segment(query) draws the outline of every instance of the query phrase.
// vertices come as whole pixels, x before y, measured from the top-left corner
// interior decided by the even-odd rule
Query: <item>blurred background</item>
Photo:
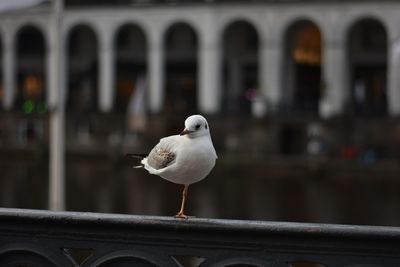
[[[400,5],[397,1],[271,0],[246,1],[202,0],[181,1],[177,0],[65,0],[63,4],[51,1],[29,0],[5,0],[0,6],[0,153],[0,207],[45,209],[49,207],[49,180],[61,178],[59,186],[65,193],[65,210],[173,216],[179,208],[182,187],[168,182],[141,169],[132,169],[134,163],[123,156],[127,153],[146,153],[157,143],[160,137],[179,133],[187,116],[198,113],[207,117],[219,159],[216,166],[207,179],[190,187],[187,213],[201,217],[357,224],[400,225],[400,42]]]

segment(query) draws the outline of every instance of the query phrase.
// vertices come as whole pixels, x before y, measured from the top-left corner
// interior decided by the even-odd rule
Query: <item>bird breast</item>
[[[198,138],[194,139],[189,139],[185,142],[191,142],[188,146],[188,144],[183,145],[179,153],[176,158],[175,166],[179,166],[179,168],[175,168],[172,166],[162,174],[160,176],[172,182],[180,184],[191,184],[199,181],[205,178],[210,172],[215,165],[216,160],[215,151],[214,149],[209,150],[210,146],[213,148],[210,138]]]

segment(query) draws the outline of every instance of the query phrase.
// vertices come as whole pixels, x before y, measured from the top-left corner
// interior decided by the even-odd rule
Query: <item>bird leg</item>
[[[181,208],[179,212],[175,215],[176,218],[187,219],[190,217],[186,215],[185,216],[184,211],[186,200],[188,193],[188,186],[190,185],[184,185],[184,188],[182,194],[182,199]]]

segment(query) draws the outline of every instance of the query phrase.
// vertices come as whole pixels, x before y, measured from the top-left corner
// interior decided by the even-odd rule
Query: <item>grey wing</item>
[[[153,148],[149,154],[147,158],[147,162],[149,166],[157,170],[164,168],[171,164],[175,159],[176,158],[176,154],[172,151],[168,145],[166,145],[162,142],[161,142]]]

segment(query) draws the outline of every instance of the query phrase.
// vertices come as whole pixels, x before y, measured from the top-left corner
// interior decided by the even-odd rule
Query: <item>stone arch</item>
[[[124,112],[127,110],[129,103],[133,101],[133,97],[143,96],[143,93],[139,93],[137,90],[140,83],[140,79],[146,79],[147,73],[148,40],[144,31],[143,28],[136,24],[128,22],[119,26],[115,32],[114,41],[115,68],[116,72],[115,80],[116,96],[115,102],[116,100],[115,110]],[[145,105],[146,101],[143,99],[141,104]],[[142,108],[147,109],[144,105]],[[136,93],[133,96],[132,93]]]
[[[67,40],[71,32],[72,31],[78,27],[84,26],[85,27],[89,28],[95,35],[98,40],[100,39],[101,31],[99,28],[100,27],[99,24],[95,23],[94,21],[82,19],[78,19],[66,24],[65,29],[66,34],[65,35],[66,40]]]
[[[165,97],[164,110],[185,116],[197,112],[198,70],[198,59],[199,39],[196,30],[189,24],[185,22],[175,22],[168,27],[164,33],[163,43],[164,57]]]
[[[181,26],[185,25],[191,29],[196,35],[197,40],[198,42],[200,41],[200,37],[201,29],[200,25],[197,25],[201,23],[201,22],[189,17],[182,17],[178,18],[168,19],[165,23],[160,29],[160,30],[163,34],[163,38],[165,41],[165,38],[169,31],[175,27],[181,25]]]
[[[282,81],[283,87],[283,105],[285,110],[290,111],[318,114],[318,110],[321,91],[323,85],[322,74],[322,53],[323,47],[322,34],[319,26],[311,20],[302,18],[293,21],[288,26],[284,32],[284,56]]]
[[[388,32],[384,23],[375,17],[362,17],[352,23],[347,30],[346,39],[349,78],[350,98],[348,110],[352,113],[360,115],[385,115],[387,112],[387,67],[388,61],[387,57],[388,53]]]
[[[116,251],[105,255],[103,255],[99,258],[94,258],[85,263],[84,266],[102,267],[119,266],[144,266],[148,267],[167,266],[174,266],[175,262],[172,258],[162,254],[158,254],[153,251],[151,252],[139,250],[124,250],[120,251]]]
[[[0,262],[1,266],[23,266],[28,262],[30,263],[30,267],[31,266],[56,267],[57,265],[46,258],[46,257],[34,252],[25,250],[16,250],[12,251],[8,251],[7,253],[0,254]]]
[[[27,24],[22,26],[17,30],[15,35],[16,55],[16,97],[14,106],[16,110],[21,110],[25,113],[44,113],[47,111],[46,102],[46,62],[46,44],[45,35],[37,25]]]
[[[64,257],[60,257],[61,253],[55,249],[49,248],[45,248],[41,246],[37,245],[21,243],[17,243],[13,244],[8,244],[0,249],[0,266],[25,266],[28,261],[31,266],[52,267],[59,266],[65,266],[71,263],[68,259]]]
[[[252,110],[252,104],[258,94],[258,89],[260,85],[259,80],[259,61],[260,37],[258,32],[254,25],[246,20],[235,20],[225,26],[221,43],[223,54],[222,66],[223,72],[223,87],[222,108],[223,112],[232,113],[250,114]]]
[[[33,27],[39,31],[42,35],[43,36],[44,44],[47,51],[47,47],[49,47],[49,38],[48,33],[49,29],[46,20],[34,19],[27,19],[25,20],[17,21],[13,28],[13,37],[16,41],[16,37],[19,31],[23,29],[28,26]]]
[[[99,70],[98,61],[99,39],[94,28],[86,24],[77,24],[69,29],[66,39],[67,63],[67,93],[67,109],[73,111],[91,111],[96,110],[98,106],[97,102],[98,88],[98,75]]]
[[[238,22],[242,22],[247,24],[253,28],[259,37],[259,41],[261,44],[262,39],[262,35],[263,29],[265,32],[265,28],[269,29],[269,25],[263,25],[261,21],[259,21],[256,17],[250,16],[240,15],[242,16],[233,16],[228,18],[224,21],[218,26],[218,35],[221,36],[220,42],[224,41],[223,40],[223,35],[227,28],[233,24]]]

